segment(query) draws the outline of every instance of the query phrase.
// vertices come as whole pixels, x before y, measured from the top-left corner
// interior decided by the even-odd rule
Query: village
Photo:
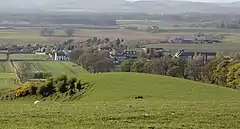
[[[103,51],[108,52],[107,58],[111,59],[113,63],[118,64],[122,62],[127,59],[134,59],[139,58],[139,53],[147,55],[147,59],[153,59],[166,56],[168,57],[181,59],[184,60],[192,60],[201,58],[204,62],[205,61],[209,60],[216,56],[217,52],[211,51],[187,51],[183,48],[179,48],[177,52],[171,52],[168,48],[156,47],[152,47],[144,42],[137,42],[135,46],[130,48],[128,44],[125,43],[124,39],[117,39],[111,40],[108,38],[102,39],[96,37],[83,41],[75,41],[71,39],[66,41],[50,45],[36,44],[21,45],[17,45],[5,44],[0,46],[0,54],[28,54],[47,55],[50,57],[49,59],[57,61],[67,61],[71,60],[70,55],[72,51],[82,48],[87,45],[87,46],[92,48],[92,51]],[[195,44],[198,42],[213,43],[211,44],[218,43],[222,43],[222,40],[210,39],[203,39],[201,40],[197,38],[196,39],[192,38],[182,38],[176,37],[168,39],[165,43],[173,44]]]

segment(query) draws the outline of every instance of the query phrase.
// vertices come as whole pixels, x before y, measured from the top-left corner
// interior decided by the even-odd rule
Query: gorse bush
[[[39,96],[46,97],[50,96],[56,93],[58,93],[62,94],[66,93],[66,95],[72,96],[79,92],[80,94],[85,87],[89,83],[82,83],[82,81],[81,80],[77,80],[77,78],[73,77],[72,77],[68,79],[67,76],[63,75],[58,77],[52,78],[54,77],[49,78],[43,82],[43,81],[28,82],[23,85],[23,86],[19,88],[15,91],[15,95],[18,99],[18,97],[23,97],[31,95],[35,95]],[[78,91],[75,90],[78,89]]]

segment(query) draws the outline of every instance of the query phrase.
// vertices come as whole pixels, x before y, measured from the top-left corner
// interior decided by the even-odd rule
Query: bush
[[[55,83],[57,84],[59,82],[63,81],[63,82],[66,86],[67,80],[68,79],[66,75],[62,75],[56,78],[55,79]]]
[[[53,80],[47,80],[46,84],[45,85],[47,90],[51,95],[54,91],[55,93],[55,89],[54,85]]]
[[[71,96],[75,94],[75,93],[71,88],[68,92],[68,95]]]
[[[77,87],[78,91],[82,91],[80,90],[84,89],[83,84],[82,85],[81,80],[78,80],[77,84],[76,82],[76,89]]]
[[[46,86],[42,86],[38,88],[39,90],[38,89],[38,94],[43,95],[41,96],[46,96]]]
[[[65,82],[64,84],[64,80],[59,82],[58,82],[56,86],[57,87],[57,91],[61,93],[63,93],[67,92],[68,89],[67,88]]]
[[[37,94],[37,90],[38,88],[34,86],[31,86],[29,92],[31,95],[36,95]]]
[[[74,90],[75,88],[75,82],[78,80],[74,77],[70,78],[69,81],[68,79],[69,89]]]
[[[126,59],[128,60],[123,61],[120,66],[122,72],[131,72],[131,69],[134,63],[134,60],[130,59]]]

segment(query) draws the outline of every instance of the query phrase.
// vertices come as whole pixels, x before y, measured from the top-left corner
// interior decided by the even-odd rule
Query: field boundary
[[[22,82],[19,76],[18,77],[18,73],[16,67],[13,62],[14,61],[10,61],[14,71],[17,79],[18,79],[20,84],[22,84]]]

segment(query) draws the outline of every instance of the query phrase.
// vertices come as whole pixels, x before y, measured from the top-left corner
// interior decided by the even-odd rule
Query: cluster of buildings
[[[127,59],[134,59],[138,58],[138,54],[139,52],[143,52],[147,55],[149,59],[157,58],[161,57],[166,56],[173,58],[177,58],[185,60],[192,60],[198,57],[202,58],[203,60],[207,60],[212,59],[215,55],[216,57],[216,52],[212,52],[190,51],[180,50],[176,53],[174,54],[169,50],[164,48],[158,47],[150,47],[146,45],[141,48],[137,48],[134,50],[124,49],[120,47],[108,46],[109,47],[100,48],[96,51],[108,51],[109,53],[109,57],[106,57],[112,59],[114,63],[118,64],[122,62]],[[69,56],[72,50],[77,49],[80,45],[72,41],[74,40],[70,40],[65,42],[57,44],[51,45],[42,45],[38,44],[30,45],[14,45],[0,48],[0,53],[11,54],[45,54],[49,55],[52,60],[61,61],[67,61],[71,60]],[[174,39],[170,39],[172,40],[168,42],[180,42],[178,43],[187,42],[191,43],[195,42],[195,41],[191,39],[186,39],[176,38]]]
[[[168,39],[167,43],[183,44],[211,44],[220,43],[223,41],[216,39],[209,39],[205,36],[200,36],[202,37],[186,37],[188,38],[184,37],[176,37]]]

